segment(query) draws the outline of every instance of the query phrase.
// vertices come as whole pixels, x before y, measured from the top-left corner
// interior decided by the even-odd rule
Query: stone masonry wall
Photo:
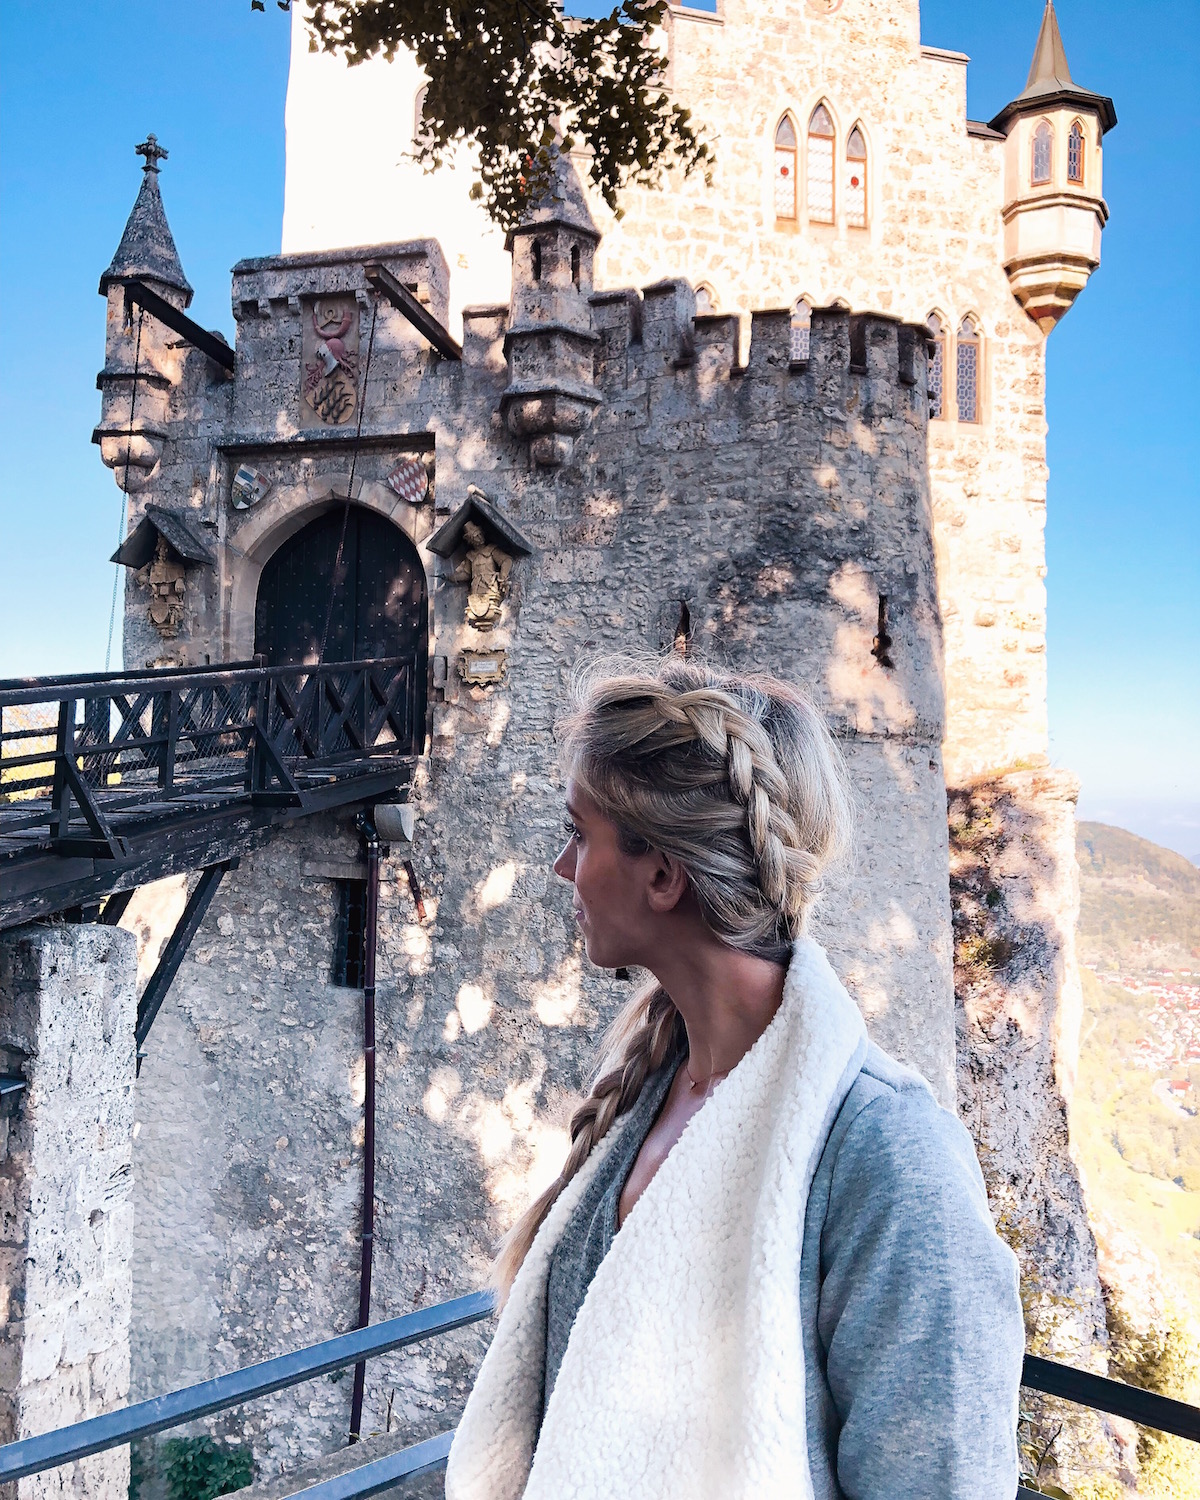
[[[129,1390],[129,1330],[131,1301],[133,1089],[136,956],[133,937],[112,927],[42,926],[13,930],[0,936],[0,1062],[28,1080],[19,1110],[7,1129],[7,1149],[0,1162],[0,1443],[40,1433],[123,1405]],[[129,1478],[128,1450],[119,1448],[3,1487],[8,1500],[45,1500],[63,1495],[85,1500],[125,1500]]]
[[[412,538],[431,577],[432,710],[429,741],[410,794],[418,815],[413,854],[428,913],[421,925],[396,857],[385,865],[380,923],[378,1224],[373,1318],[384,1318],[480,1285],[497,1237],[561,1159],[571,1100],[584,1085],[600,1031],[629,988],[585,962],[567,889],[549,870],[562,841],[562,783],[552,734],[573,662],[596,651],[669,649],[686,603],[693,651],[805,683],[840,735],[862,803],[856,861],[833,881],[816,926],[883,1045],[920,1067],[949,1102],[954,1054],[942,740],[941,650],[926,462],[924,338],[890,319],[817,312],[808,362],[792,363],[788,313],[756,314],[746,365],[739,364],[736,319],[694,318],[691,288],[676,282],[594,299],[596,415],[562,468],[538,468],[497,417],[507,377],[502,310],[468,317],[461,364],[436,359],[385,303],[379,307],[354,502],[386,514]],[[362,873],[349,814],[295,823],[226,878],[155,1025],[138,1089],[135,1391],[145,1395],[338,1332],[351,1324],[356,1298],[362,1131],[361,997],[329,983],[338,880]],[[249,654],[257,573],[278,542],[346,491],[347,439],[305,430],[298,402],[302,297],[326,280],[353,292],[365,251],[342,257],[245,262],[234,278],[243,339],[229,429],[216,435],[198,515],[222,540],[204,627],[234,656]],[[474,483],[528,540],[496,630],[477,633],[464,623],[465,590],[425,545],[431,528],[464,500]],[[487,1333],[478,1329],[370,1365],[364,1431],[404,1422],[415,1437],[444,1424],[462,1398]],[[262,1477],[338,1443],[349,1409],[349,1380],[318,1382],[217,1422],[217,1429],[253,1445]],[[382,483],[390,461],[419,450],[436,477],[432,500],[409,507]],[[251,512],[229,510],[230,467],[246,453],[273,478],[272,492]],[[466,686],[456,670],[462,650],[506,650],[507,675],[496,687]],[[169,451],[150,499],[178,506],[184,497]],[[873,655],[880,595],[887,595],[893,667]],[[367,346],[372,303],[360,298],[360,350]]]
[[[1046,491],[1043,335],[1014,300],[1003,268],[1004,140],[966,121],[966,56],[921,46],[918,0],[848,0],[830,11],[802,0],[723,0],[717,15],[675,7],[669,13],[667,83],[673,98],[688,107],[717,156],[711,184],[669,173],[658,190],[627,189],[619,221],[594,196],[589,203],[602,238],[596,257],[596,285],[606,289],[677,276],[711,288],[718,310],[738,314],[744,351],[751,308],[842,302],[853,310],[878,309],[918,323],[936,312],[953,333],[968,313],[977,320],[982,339],[980,422],[958,423],[949,370],[945,417],[930,424],[931,481],[946,659],[947,768],[955,781],[1046,752],[1044,504]],[[330,247],[409,233],[413,203],[424,233],[439,236],[457,276],[449,304],[456,317],[466,300],[506,298],[509,266],[498,235],[468,198],[472,168],[466,159],[431,176],[406,157],[416,117],[407,107],[421,81],[412,59],[374,60],[353,69],[306,48],[302,7],[295,7],[283,245],[289,252]],[[836,128],[835,224],[811,223],[804,210],[805,136],[811,111],[823,99]],[[773,204],[774,130],[789,111],[800,143],[800,215],[778,221]],[[329,195],[328,133],[321,123],[333,105],[358,144],[346,170],[370,185],[348,217],[340,195]],[[848,225],[843,201],[845,141],[857,122],[867,142],[867,228]]]

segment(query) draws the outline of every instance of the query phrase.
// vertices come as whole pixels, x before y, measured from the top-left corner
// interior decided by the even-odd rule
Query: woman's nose
[[[573,882],[574,874],[573,844],[569,840],[564,846],[555,860],[552,867],[555,873],[565,880]]]

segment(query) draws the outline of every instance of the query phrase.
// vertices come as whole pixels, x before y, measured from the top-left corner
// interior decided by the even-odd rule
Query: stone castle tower
[[[1093,1253],[1066,1141],[1072,951],[1070,793],[1045,767],[1044,578],[1044,338],[1098,262],[1100,146],[1113,106],[1072,83],[1049,4],[1027,88],[987,126],[965,119],[965,57],[920,47],[916,0],[788,0],[769,13],[731,1],[718,13],[671,8],[670,84],[712,131],[721,164],[714,182],[632,193],[620,224],[602,212],[567,162],[554,195],[503,243],[474,216],[461,173],[420,180],[403,160],[420,80],[404,58],[347,72],[299,47],[293,57],[284,253],[233,268],[236,357],[225,363],[125,309],[121,288],[137,278],[180,311],[191,297],[162,207],[153,139],[137,204],[101,288],[109,299],[100,452],[129,496],[128,531],[156,544],[127,557],[126,666],[402,657],[413,663],[413,833],[385,863],[380,906],[377,1320],[478,1283],[498,1232],[562,1154],[566,1109],[626,980],[587,969],[573,931],[569,892],[548,873],[560,840],[553,725],[571,663],[594,650],[694,648],[807,683],[841,738],[863,808],[856,860],[826,899],[819,933],[878,1039],[971,1113],[1003,1181],[1023,1181],[1045,1276],[1070,1281],[1083,1346],[1102,1331]],[[360,1023],[347,956],[364,869],[352,814],[300,819],[244,855],[213,903],[151,1035],[136,1095],[133,1393],[146,1395],[343,1329],[354,1319],[363,1091]],[[998,775],[1016,833],[988,876],[1028,953],[982,995],[955,986],[946,785],[978,791],[982,773]],[[368,1425],[379,1425],[390,1386],[414,1440],[459,1400],[482,1345],[477,1332],[440,1351],[375,1362],[368,1385]],[[344,1426],[349,1391],[326,1385],[277,1397],[226,1426],[273,1466],[323,1449]],[[316,99],[365,152],[330,175]],[[999,1082],[1018,1053],[1025,1072],[1023,1115],[1006,1106]],[[124,921],[153,936],[155,913],[134,903]]]

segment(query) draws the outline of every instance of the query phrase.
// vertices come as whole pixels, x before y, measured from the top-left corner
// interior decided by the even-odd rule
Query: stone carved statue
[[[463,538],[468,549],[467,554],[456,567],[452,575],[455,582],[470,584],[466,613],[466,622],[478,631],[492,630],[500,618],[502,600],[506,596],[513,558],[498,546],[487,543],[482,529],[474,522],[467,522],[463,530]]]
[[[148,613],[153,624],[164,638],[175,637],[182,622],[186,588],[184,567],[177,561],[171,559],[166,539],[160,535],[157,540],[155,557],[135,574],[139,582],[149,589]]]

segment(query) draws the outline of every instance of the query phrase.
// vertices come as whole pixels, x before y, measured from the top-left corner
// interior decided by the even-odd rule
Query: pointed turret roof
[[[588,206],[577,167],[569,154],[562,154],[556,150],[550,181],[545,192],[527,211],[520,225],[509,231],[506,241],[507,248],[511,249],[513,235],[549,223],[563,224],[598,242],[601,237]]]
[[[167,157],[167,151],[159,146],[152,133],[134,150],[145,157],[141,187],[113,259],[101,278],[99,290],[104,296],[110,283],[136,277],[151,279],[183,292],[185,308],[192,301],[193,290],[184,273],[173,237],[167,221],[158,184],[158,161]]]
[[[1109,130],[1118,122],[1112,99],[1076,85],[1072,79],[1052,0],[1047,0],[1025,89],[990,122],[991,129],[1003,130],[1015,115],[1061,103],[1068,104],[1074,102],[1093,110],[1099,115],[1102,132]]]

